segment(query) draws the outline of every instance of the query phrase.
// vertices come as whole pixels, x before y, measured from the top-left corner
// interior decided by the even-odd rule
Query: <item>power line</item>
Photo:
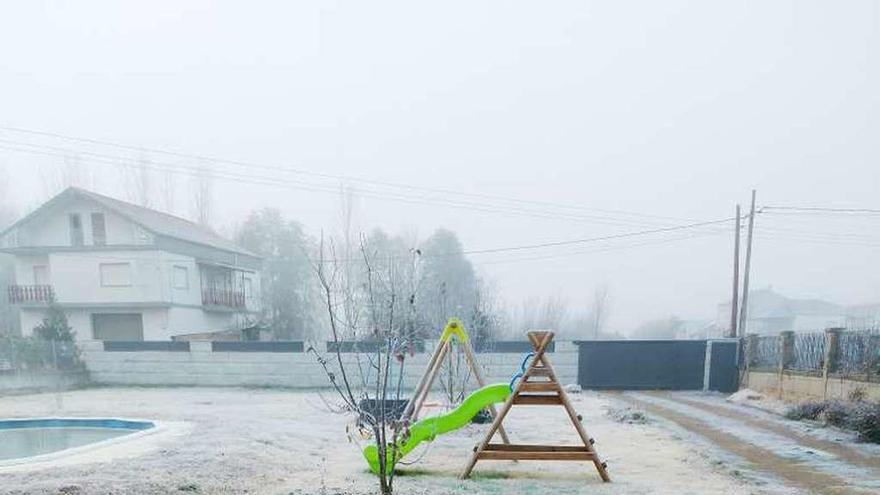
[[[880,209],[862,208],[846,208],[824,207],[806,207],[784,206],[762,206],[760,210],[775,210],[799,212],[840,213],[861,213],[880,214]]]
[[[715,225],[732,221],[736,217],[693,223],[664,228],[629,232],[625,233],[587,238],[532,244],[470,250],[463,250],[459,252],[437,253],[428,253],[420,254],[420,258],[438,258],[463,255],[477,255],[504,252],[511,252],[590,243],[629,238],[694,229],[708,225]],[[323,260],[324,263],[332,264],[363,261],[363,257],[352,257],[354,258],[332,259]],[[708,235],[727,233],[727,231],[703,231],[702,233]],[[383,259],[409,259],[411,256],[391,256]],[[554,256],[568,255],[558,253]],[[578,251],[570,254],[580,254]],[[553,254],[547,257],[554,257]]]
[[[604,241],[671,232],[714,225],[731,221],[733,217],[646,230],[579,239],[515,246],[463,251],[461,254],[484,254],[500,252],[518,251]],[[12,144],[22,144],[40,148],[48,148],[56,151],[45,151],[41,149],[31,150],[0,145],[0,149],[35,153],[53,156],[70,156],[63,153],[76,151],[42,145],[34,145],[27,143],[16,143]],[[96,156],[96,160],[117,165],[131,167],[143,167],[152,168],[149,164],[107,160],[99,154],[89,153]],[[187,175],[198,175],[204,171],[192,167],[180,166]],[[234,175],[230,178],[241,181],[247,181],[253,179],[248,176]],[[269,180],[263,180],[256,183],[272,185],[277,185],[277,183]],[[458,206],[473,209],[474,205],[463,204]],[[439,256],[457,255],[458,253],[432,255]],[[164,169],[160,171],[176,171],[173,169]],[[1,143],[10,141],[0,139]],[[334,261],[346,261],[344,260],[330,260]]]
[[[693,223],[669,227],[632,232],[587,238],[543,243],[508,247],[465,251],[464,254],[479,254],[514,251],[554,247],[603,241],[626,238],[691,229],[709,225],[715,225],[732,221],[735,217]]]
[[[588,254],[611,252],[641,247],[670,243],[685,240],[704,237],[715,236],[726,233],[722,231],[716,231],[712,232],[702,232],[670,238],[634,243],[617,246],[613,246],[553,254],[541,256],[525,257],[484,261],[473,261],[472,263],[476,265],[489,265],[533,261],[541,261],[551,259]]]
[[[655,224],[644,221],[618,219],[593,215],[554,213],[497,205],[419,196],[410,196],[398,193],[392,194],[368,190],[358,189],[357,194],[377,199],[406,202],[412,204],[428,204],[510,215],[528,216],[560,220],[586,221],[617,226],[623,225],[640,226]],[[86,151],[10,140],[0,139],[0,143],[8,144],[0,148],[9,151],[68,158],[73,155],[86,155],[93,162],[135,169],[145,169],[162,172],[167,172],[195,177],[200,177],[206,174],[205,169],[197,166],[152,161],[144,162],[135,162],[129,158]],[[283,186],[316,192],[339,194],[341,190],[335,186],[305,182],[296,179],[264,177],[227,171],[212,170],[209,175],[217,178],[260,185]]]
[[[80,137],[53,132],[28,129],[17,127],[0,125],[0,130],[41,136],[114,148],[147,153],[154,153],[183,158],[216,163],[223,163],[248,168],[268,170],[347,182],[358,182],[392,188],[408,190],[417,190],[442,194],[485,199],[515,203],[584,211],[593,211],[602,213],[662,220],[686,221],[691,219],[612,209],[591,208],[583,206],[545,201],[528,200],[497,195],[467,192],[441,188],[435,188],[371,179],[310,171],[303,169],[221,158],[197,154],[185,153],[158,148],[128,145],[112,141]]]

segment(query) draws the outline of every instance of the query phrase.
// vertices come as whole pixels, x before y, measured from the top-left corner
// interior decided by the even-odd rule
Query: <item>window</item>
[[[178,289],[188,289],[189,287],[188,268],[185,266],[173,266],[173,288]]]
[[[84,237],[81,216],[75,213],[69,215],[70,239],[72,246],[82,246],[84,243]]]
[[[91,213],[91,220],[93,243],[95,245],[106,245],[106,234],[105,217],[103,213]]]
[[[48,273],[48,269],[46,265],[35,265],[33,268],[33,279],[34,285],[49,285]]]
[[[250,278],[243,278],[243,289],[245,297],[250,300],[254,297],[253,290],[253,280]]]
[[[102,263],[99,265],[100,273],[100,283],[102,287],[127,287],[132,285],[131,274],[131,263]]]
[[[143,341],[143,321],[142,314],[138,313],[132,313],[130,314],[92,314],[93,339],[98,340],[123,341]]]

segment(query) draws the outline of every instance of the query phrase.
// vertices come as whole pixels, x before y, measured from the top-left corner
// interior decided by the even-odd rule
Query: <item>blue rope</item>
[[[515,382],[522,377],[522,373],[516,373],[512,378],[509,385],[509,388],[511,392],[514,390],[515,386]]]
[[[520,371],[513,376],[510,381],[509,388],[511,392],[514,390],[516,381],[522,377],[525,371],[526,365],[529,359],[534,356],[534,352],[529,352],[524,355],[520,368]]]
[[[529,359],[534,356],[534,352],[529,352],[525,354],[520,367],[521,371],[521,373],[525,373],[526,364]]]

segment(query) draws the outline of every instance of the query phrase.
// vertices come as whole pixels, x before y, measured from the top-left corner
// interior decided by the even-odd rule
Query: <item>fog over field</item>
[[[554,299],[566,303],[572,316],[589,311],[597,288],[608,291],[607,330],[625,334],[647,320],[671,317],[714,320],[719,303],[731,297],[733,223],[737,202],[747,208],[752,188],[758,192],[751,288],[771,287],[787,296],[824,299],[846,305],[880,302],[880,29],[880,6],[871,1],[708,2],[300,2],[162,1],[142,3],[97,2],[6,2],[0,12],[0,223],[8,224],[70,184],[193,218],[200,174],[210,177],[210,226],[232,238],[252,210],[274,206],[313,237],[341,231],[341,204],[350,204],[353,232],[377,229],[409,239],[427,239],[438,227],[455,231],[469,260],[503,307],[517,308]],[[774,210],[774,206],[858,210],[845,213]]]

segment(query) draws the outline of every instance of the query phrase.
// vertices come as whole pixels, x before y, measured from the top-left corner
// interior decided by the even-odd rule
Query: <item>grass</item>
[[[792,407],[786,412],[785,417],[792,420],[814,420],[821,421],[826,424],[850,430],[856,432],[860,441],[875,443],[880,443],[880,403],[861,400],[848,402],[837,400],[828,400],[824,401],[806,401]]]

